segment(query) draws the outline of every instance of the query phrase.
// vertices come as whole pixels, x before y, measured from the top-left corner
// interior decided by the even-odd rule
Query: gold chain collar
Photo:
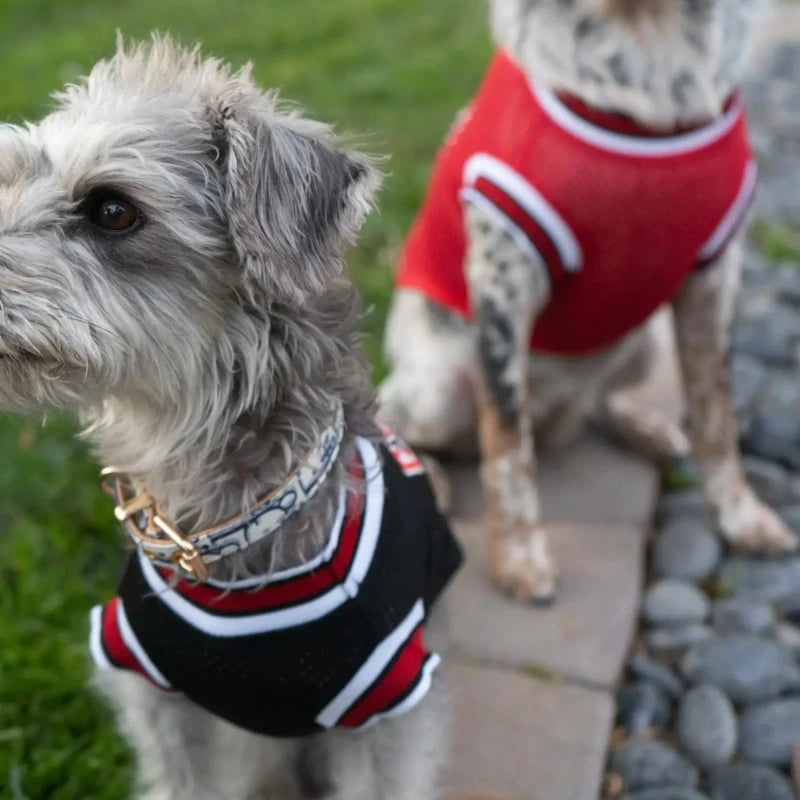
[[[132,480],[114,467],[107,467],[100,471],[101,489],[116,501],[114,516],[128,535],[138,543],[143,544],[143,551],[152,560],[158,560],[149,547],[160,547],[164,542],[164,535],[178,547],[171,559],[174,565],[201,581],[207,580],[208,569],[203,559],[193,544],[179,533],[176,527],[167,521],[159,509],[156,501],[144,486],[135,486]],[[198,531],[192,538],[202,536],[206,531]],[[133,492],[126,492],[126,486],[133,487]],[[132,525],[136,531],[130,530]]]
[[[101,489],[115,501],[114,515],[127,535],[148,558],[166,566],[179,569],[185,574],[200,581],[208,579],[208,564],[234,552],[239,552],[271,534],[313,497],[327,476],[337,457],[344,433],[344,413],[341,403],[336,401],[333,422],[322,434],[319,443],[282,485],[267,495],[251,510],[227,520],[220,524],[184,535],[166,517],[144,484],[116,468],[108,467],[101,471]]]

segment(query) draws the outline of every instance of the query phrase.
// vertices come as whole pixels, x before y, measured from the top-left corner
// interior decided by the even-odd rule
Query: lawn
[[[230,2],[153,0],[121,5],[93,0],[0,0],[0,118],[15,122],[40,115],[48,108],[48,93],[85,72],[96,59],[111,52],[117,27],[129,36],[145,37],[152,28],[168,29],[187,43],[201,38],[207,50],[239,62],[254,60],[259,81],[302,103],[313,116],[335,122],[341,131],[355,132],[372,152],[392,154],[378,212],[372,215],[349,264],[372,310],[367,321],[369,352],[379,370],[379,338],[391,285],[391,272],[397,248],[419,202],[432,156],[453,116],[473,91],[489,55],[483,0],[287,0]],[[67,419],[0,419],[0,452],[6,453],[0,468],[0,799],[5,800],[118,800],[127,796],[130,779],[130,756],[114,734],[108,712],[85,687],[88,671],[86,646],[88,608],[111,594],[121,557],[121,539],[111,520],[109,504],[96,488],[97,467],[73,436],[75,429]]]

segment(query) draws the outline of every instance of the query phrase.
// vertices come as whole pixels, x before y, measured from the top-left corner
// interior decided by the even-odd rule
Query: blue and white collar
[[[201,581],[207,580],[209,564],[242,551],[274,533],[313,497],[329,473],[339,453],[344,431],[344,417],[341,402],[337,402],[333,422],[321,435],[319,444],[311,451],[301,466],[280,486],[249,511],[213,527],[184,535],[166,519],[148,490],[114,468],[102,470],[103,488],[117,503],[114,512],[124,531],[142,553],[158,564],[180,570],[186,575]]]

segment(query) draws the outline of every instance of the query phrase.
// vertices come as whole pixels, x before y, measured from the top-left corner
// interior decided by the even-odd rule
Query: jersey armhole
[[[471,205],[481,210],[510,236],[516,245],[544,274],[551,284],[556,276],[550,270],[542,255],[533,243],[519,227],[506,215],[479,192],[469,187],[465,187],[459,192],[462,203]]]
[[[755,161],[750,160],[746,165],[738,191],[732,203],[711,236],[700,250],[695,269],[703,269],[716,261],[735,237],[744,227],[755,198],[757,185],[758,171]]]
[[[480,209],[511,236],[517,246],[543,268],[552,282],[581,270],[583,258],[580,246],[568,223],[527,178],[499,159],[487,153],[478,153],[468,159],[464,167],[460,200]]]
[[[104,606],[95,606],[90,613],[90,635],[89,639],[90,653],[97,668],[102,671],[121,669],[140,674],[156,687],[163,690],[171,690],[172,686],[154,664],[141,646],[127,619],[122,601],[118,596]]]

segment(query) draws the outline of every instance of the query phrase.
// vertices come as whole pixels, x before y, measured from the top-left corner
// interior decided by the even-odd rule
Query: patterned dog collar
[[[106,468],[101,473],[102,489],[117,502],[114,513],[126,534],[143,553],[154,562],[173,569],[178,568],[187,575],[201,581],[208,577],[208,564],[244,550],[275,532],[314,496],[333,466],[339,452],[344,432],[344,417],[341,402],[337,402],[333,422],[322,434],[319,444],[283,485],[272,492],[250,511],[232,518],[216,526],[184,534],[166,519],[146,487],[113,467]]]

